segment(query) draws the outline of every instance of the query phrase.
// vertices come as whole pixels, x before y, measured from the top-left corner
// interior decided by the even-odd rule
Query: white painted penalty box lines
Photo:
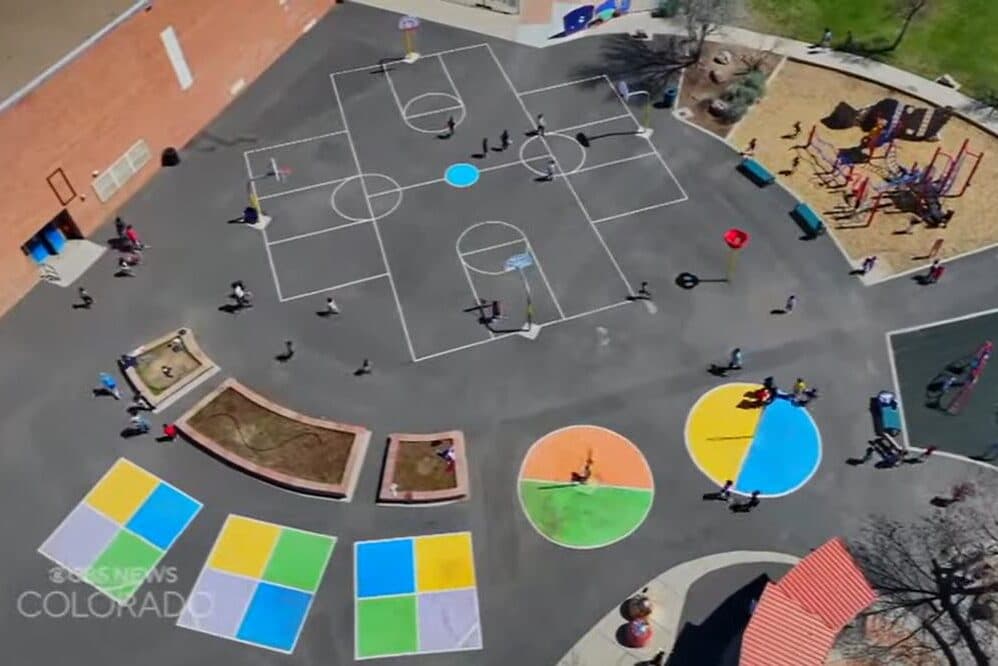
[[[268,241],[268,246],[274,246],[332,232],[359,225],[369,223],[373,220],[359,220],[334,226],[311,232],[304,233],[272,241]]]
[[[525,96],[556,89],[596,81],[604,78],[605,74],[601,74],[588,77],[560,83],[533,89],[516,93],[520,96]]]
[[[318,140],[339,135],[347,134],[347,130],[341,130],[333,132],[326,133],[305,138],[266,146],[260,148],[256,148],[244,151],[244,154],[248,154],[285,147]]]
[[[463,105],[453,105],[451,106],[429,111],[406,115],[406,118],[410,119],[414,119],[442,113],[451,112],[463,109]]]
[[[472,250],[458,253],[461,258],[469,256],[519,244],[524,244],[528,242],[525,238],[517,239]]]
[[[620,219],[626,217],[653,210],[666,207],[687,201],[688,197],[685,196],[680,198],[667,202],[652,205],[593,220],[593,224],[596,225]]]
[[[342,178],[318,183],[273,193],[261,196],[258,196],[258,200],[262,201],[279,197],[307,191],[314,189],[338,184],[354,178],[354,176],[348,176]]]
[[[387,272],[361,278],[351,281],[330,286],[324,288],[313,290],[287,297],[280,298],[280,302],[288,302],[312,296],[323,293],[330,292],[344,288],[354,286],[375,280],[389,277],[389,274]]]
[[[415,358],[413,362],[421,362],[474,348],[486,344],[499,341],[511,337],[521,335],[518,331],[501,333],[494,338],[485,338],[474,342]],[[539,325],[542,329],[566,322],[586,317],[627,305],[635,304],[636,300],[624,300],[604,306],[552,320]]]
[[[390,60],[337,71],[329,74],[332,77],[360,72],[382,70],[388,66],[405,62],[404,58]],[[421,59],[444,56],[451,53],[455,53],[479,48],[488,47],[484,42],[479,44],[464,46],[421,55]]]

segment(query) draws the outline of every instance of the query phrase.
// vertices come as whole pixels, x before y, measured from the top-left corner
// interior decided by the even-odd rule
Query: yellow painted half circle
[[[753,439],[763,411],[761,407],[747,407],[752,400],[746,395],[761,388],[761,384],[747,383],[728,383],[715,388],[702,395],[692,407],[686,420],[685,435],[687,449],[693,461],[702,472],[716,484],[721,485],[727,480],[737,480],[740,469]]]

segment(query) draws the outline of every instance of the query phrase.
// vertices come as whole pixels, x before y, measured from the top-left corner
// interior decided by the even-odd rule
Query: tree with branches
[[[732,14],[735,0],[680,0],[679,9],[684,21],[685,34],[670,36],[657,45],[647,41],[633,39],[627,35],[619,35],[608,39],[602,51],[603,62],[579,69],[580,77],[597,76],[605,73],[617,80],[626,80],[634,86],[650,91],[653,95],[669,86],[674,85],[681,71],[700,62],[703,56],[705,42]]]
[[[882,517],[872,517],[857,539],[850,540],[850,549],[880,597],[863,615],[863,619],[878,621],[886,640],[847,640],[840,647],[846,652],[885,664],[920,663],[941,658],[951,666],[988,665],[998,650],[998,514],[990,503],[998,486],[993,480],[982,476],[979,481],[956,484],[948,497],[933,498],[936,511],[909,524]]]

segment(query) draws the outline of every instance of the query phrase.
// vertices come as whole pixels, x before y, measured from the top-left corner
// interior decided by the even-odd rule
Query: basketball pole
[[[403,36],[404,46],[406,57],[413,52],[412,46],[411,31],[409,30],[403,30]]]
[[[532,296],[528,280],[527,280],[522,268],[517,268],[524,285],[526,298],[526,321],[528,330],[532,327],[533,321],[533,309]]]

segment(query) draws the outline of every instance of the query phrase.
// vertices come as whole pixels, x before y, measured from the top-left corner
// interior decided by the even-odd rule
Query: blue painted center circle
[[[475,184],[479,179],[480,173],[477,167],[468,163],[456,163],[447,168],[445,174],[445,179],[448,184],[454,187],[461,188],[469,187]]]

